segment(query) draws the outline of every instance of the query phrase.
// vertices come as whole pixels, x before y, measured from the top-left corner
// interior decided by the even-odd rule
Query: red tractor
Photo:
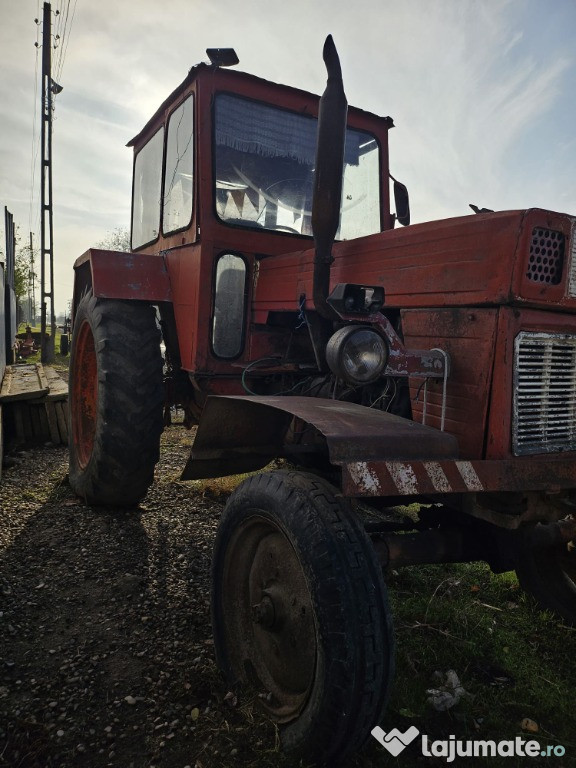
[[[295,468],[252,474],[232,493],[222,517],[213,555],[213,627],[217,661],[230,682],[249,684],[280,728],[284,748],[329,765],[360,747],[382,716],[393,673],[393,638],[383,570],[402,565],[483,560],[496,572],[515,570],[523,587],[569,623],[576,620],[574,489],[576,485],[576,241],[573,217],[544,210],[490,212],[409,226],[409,210],[406,188],[394,181],[396,214],[390,211],[388,143],[392,120],[347,107],[336,50],[329,37],[324,51],[329,81],[323,99],[226,68],[238,60],[229,48],[208,51],[212,63],[194,67],[133,140],[132,253],[90,250],[76,262],[70,390],[72,429],[69,482],[89,504],[135,505],[152,483],[165,410],[177,403],[198,428],[184,480],[257,471],[279,456]],[[419,521],[409,534],[388,523],[365,524],[360,510],[424,501]]]

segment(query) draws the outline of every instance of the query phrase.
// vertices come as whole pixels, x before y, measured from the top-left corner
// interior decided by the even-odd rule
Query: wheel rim
[[[254,515],[236,529],[226,550],[222,588],[222,619],[226,625],[227,647],[232,670],[238,678],[255,688],[265,709],[277,722],[286,722],[298,716],[307,701],[314,680],[317,641],[312,602],[304,573],[298,557],[285,532],[266,516]]]
[[[95,435],[98,391],[97,362],[93,335],[89,324],[86,320],[80,327],[76,343],[75,354],[74,378],[72,406],[73,431],[75,451],[80,468],[84,469],[89,462],[93,451]]]

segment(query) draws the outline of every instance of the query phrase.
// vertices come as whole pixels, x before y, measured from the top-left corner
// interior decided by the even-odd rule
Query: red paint
[[[497,308],[468,309],[456,308],[452,309],[411,309],[402,312],[402,325],[405,344],[409,347],[431,348],[438,347],[446,351],[450,359],[450,371],[447,384],[446,430],[458,437],[460,454],[464,458],[482,458],[493,368],[498,312]],[[426,423],[439,429],[441,425],[442,399],[442,380],[430,380],[427,389],[428,398]],[[422,378],[410,377],[410,392],[413,418],[422,423],[425,395]]]
[[[74,269],[79,270],[89,264],[93,294],[98,297],[112,299],[134,299],[155,302],[172,300],[169,276],[163,256],[146,253],[132,253],[94,249],[90,249],[75,262]]]
[[[461,217],[419,224],[337,244],[333,250],[335,261],[332,267],[331,284],[350,282],[384,286],[386,293],[386,307],[393,308],[498,305],[512,303],[549,308],[551,304],[576,312],[576,297],[567,296],[566,284],[568,272],[571,218],[538,209]],[[301,292],[311,297],[312,285],[313,251],[295,253],[262,263],[259,275],[254,304],[255,312],[263,314],[270,309],[278,310],[292,308]],[[565,234],[567,252],[565,258],[564,278],[559,285],[539,285],[525,278],[530,237],[535,226],[549,227]]]
[[[89,323],[85,321],[77,331],[78,337],[76,344],[75,365],[79,373],[75,378],[71,401],[72,421],[74,432],[73,436],[78,462],[82,470],[88,465],[93,451],[96,430],[98,391],[98,373],[93,334]]]

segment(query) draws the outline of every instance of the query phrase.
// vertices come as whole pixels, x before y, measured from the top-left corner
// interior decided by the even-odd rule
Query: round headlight
[[[331,370],[337,377],[355,385],[366,384],[374,381],[381,375],[387,364],[389,351],[386,341],[380,334],[366,326],[346,326],[335,332],[328,342],[326,350],[326,360]]]

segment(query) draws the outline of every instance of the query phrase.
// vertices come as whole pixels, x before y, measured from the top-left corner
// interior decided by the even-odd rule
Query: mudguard
[[[95,296],[101,298],[149,301],[155,303],[172,301],[172,297],[169,276],[163,256],[159,254],[137,253],[92,249],[88,249],[74,264],[75,274],[73,306],[74,310],[87,289],[91,289]]]
[[[330,399],[306,397],[262,396],[214,396],[208,398],[202,414],[191,453],[182,475],[184,480],[223,476],[261,469],[273,459],[289,455],[284,438],[294,416],[315,428],[325,437],[330,463],[339,465],[376,460],[407,460],[424,458],[438,460],[457,458],[458,452],[457,440],[451,435],[401,417],[359,405]]]

